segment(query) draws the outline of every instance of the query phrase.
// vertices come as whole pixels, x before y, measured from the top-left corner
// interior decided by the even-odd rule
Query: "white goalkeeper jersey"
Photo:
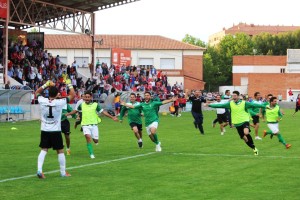
[[[41,113],[41,130],[44,131],[52,132],[57,131],[61,131],[61,119],[62,111],[63,107],[67,105],[67,100],[66,98],[62,99],[56,99],[50,100],[47,98],[42,97],[44,96],[39,96],[38,99],[39,105],[40,103]]]

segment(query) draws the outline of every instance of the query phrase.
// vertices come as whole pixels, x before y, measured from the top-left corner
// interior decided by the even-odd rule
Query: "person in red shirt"
[[[298,112],[299,109],[300,111],[300,94],[298,94],[296,101],[296,106],[295,111],[292,116],[294,116],[296,112]]]
[[[172,116],[176,115],[174,116],[179,117],[182,115],[178,113],[179,111],[179,101],[177,98],[173,103],[174,109],[175,107],[175,112],[170,115]],[[176,97],[178,97],[178,95],[173,96]]]
[[[138,93],[136,97],[136,101],[139,102],[143,101],[142,100],[142,98],[139,93]]]
[[[291,87],[288,92],[289,98],[288,100],[291,101],[293,101],[293,97],[292,99],[293,96],[293,93],[291,89]]]
[[[180,107],[181,111],[185,111],[186,105],[186,98],[183,97],[185,96],[180,96],[179,99],[179,109]]]
[[[160,81],[161,80],[162,72],[163,71],[159,71],[157,74],[157,81]]]

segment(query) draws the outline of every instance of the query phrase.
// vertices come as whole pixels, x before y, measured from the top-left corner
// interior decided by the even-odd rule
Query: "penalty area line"
[[[81,168],[98,165],[108,164],[109,163],[122,161],[136,158],[143,157],[157,153],[155,152],[151,152],[149,153],[144,154],[140,154],[133,156],[125,157],[116,159],[103,161],[99,162],[86,164],[77,166],[69,167],[66,169],[69,170]],[[18,177],[11,178],[0,180],[0,183],[11,181],[28,178],[34,177],[38,176],[35,174],[33,175],[29,175]],[[51,174],[56,173],[61,171],[59,170],[52,170],[54,171],[50,171],[43,173],[46,174]]]
[[[273,158],[290,159],[300,159],[300,157],[294,157],[278,156],[265,156],[257,155],[259,156],[249,155],[245,155],[229,154],[213,154],[197,153],[179,153],[173,152],[175,153],[170,153],[174,155],[193,156],[209,156],[214,157],[212,156],[217,157],[243,157],[256,158],[260,157],[261,158],[268,158],[275,159]]]

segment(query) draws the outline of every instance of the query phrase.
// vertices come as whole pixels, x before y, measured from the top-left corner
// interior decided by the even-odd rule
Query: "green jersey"
[[[257,114],[259,114],[261,109],[259,108],[255,108],[257,107],[253,108],[255,107],[251,108],[248,110],[251,116],[257,116]],[[253,100],[252,103],[258,104],[262,104],[262,102],[261,101]]]
[[[267,109],[266,112],[267,123],[278,123],[279,118],[282,118],[282,114],[280,110],[280,108],[277,104],[273,109]]]
[[[142,108],[138,108],[130,109],[125,106],[122,106],[121,112],[120,113],[119,120],[123,120],[124,115],[127,110],[128,112],[128,122],[129,124],[135,122],[133,123],[142,124],[141,114],[142,112]],[[137,106],[141,103],[137,102],[133,103],[133,105],[131,102],[127,103],[127,104],[135,106]]]
[[[158,107],[162,105],[162,102],[155,101],[151,101],[148,103],[144,102],[139,104],[139,105],[133,107],[136,108],[142,108],[144,114],[145,120],[145,125],[148,126],[152,123],[155,122],[159,122],[158,111]]]
[[[227,108],[231,110],[231,116],[232,122],[236,128],[237,127],[242,125],[246,122],[249,122],[250,120],[248,110],[250,108],[264,108],[267,106],[264,104],[259,104],[248,102],[246,102],[242,100],[238,100],[237,102],[231,101],[228,102],[223,104],[210,104],[209,107],[216,108]]]
[[[104,111],[103,110],[100,105],[101,104],[95,103],[90,103],[88,104],[84,102],[85,103],[80,104],[78,108],[78,111],[82,111],[82,118],[81,125],[94,125],[98,124],[99,121],[98,120],[99,118],[97,113],[100,112]]]
[[[67,116],[64,115],[74,110],[72,108],[68,103],[65,107],[64,106],[62,110],[61,121],[63,121],[67,119]],[[74,115],[71,116],[74,117]]]

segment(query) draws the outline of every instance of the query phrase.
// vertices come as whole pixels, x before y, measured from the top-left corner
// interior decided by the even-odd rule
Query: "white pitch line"
[[[126,160],[132,159],[140,157],[142,157],[154,154],[156,152],[149,152],[151,153],[142,154],[121,158],[116,159],[112,160],[108,160],[100,162],[93,163],[82,165],[71,167],[66,168],[69,169],[67,170],[82,168],[90,166],[106,164],[110,163],[115,162]],[[11,181],[22,179],[34,177],[38,176],[35,174],[33,175],[29,175],[18,177],[11,178],[0,180],[0,183]],[[50,174],[59,172],[61,170],[54,170],[52,171],[46,172],[43,174]]]
[[[245,157],[256,158],[260,157],[265,158],[274,158],[291,159],[300,159],[300,157],[294,157],[278,156],[265,156],[257,155],[259,156],[249,155],[242,155],[226,154],[211,154],[197,153],[199,154],[195,153],[171,153],[174,155],[179,155],[196,156],[207,156],[224,157]]]

